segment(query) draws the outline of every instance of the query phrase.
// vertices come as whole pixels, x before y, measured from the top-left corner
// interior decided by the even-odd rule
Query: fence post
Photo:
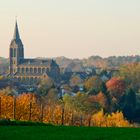
[[[43,109],[43,104],[41,102],[41,122],[43,122],[44,114],[44,109],[43,111],[44,107]]]
[[[31,121],[32,111],[32,106],[31,97],[30,97],[29,110],[29,121]]]
[[[80,115],[80,126],[84,125],[83,124],[83,117],[84,116]]]
[[[88,125],[90,128],[91,124],[91,117],[89,117],[88,120]]]
[[[64,107],[62,107],[62,112],[61,121],[61,125],[64,125]]]
[[[74,113],[72,111],[71,122],[72,127],[74,124]]]
[[[13,118],[15,121],[16,117],[16,96],[13,96]]]
[[[51,116],[51,120],[50,118],[52,124],[56,122],[55,121],[54,116],[55,118],[54,109],[55,111],[54,105],[50,105]]]

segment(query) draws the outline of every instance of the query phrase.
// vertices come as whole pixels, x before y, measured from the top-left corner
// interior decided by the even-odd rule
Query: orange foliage
[[[113,78],[106,83],[107,88],[111,95],[112,96],[113,96],[118,99],[119,98],[122,96],[125,90],[125,82],[119,78],[117,77],[115,77]]]
[[[40,119],[40,114],[39,116],[40,112],[40,105],[38,104],[36,96],[33,94],[21,94],[23,95],[19,95],[16,99],[16,119],[21,120],[28,120],[30,115],[30,105],[31,107],[31,120],[34,121],[39,121]]]
[[[0,95],[1,101],[1,118],[13,118],[13,97],[12,96]]]
[[[129,122],[128,121],[124,119],[122,112],[117,112],[110,115],[108,115],[104,114],[103,110],[91,116],[89,112],[89,114],[81,113],[83,112],[74,111],[68,106],[64,104],[57,103],[49,104],[44,104],[41,107],[41,103],[35,94],[23,94],[21,95],[20,95],[15,98],[12,96],[0,95],[1,102],[0,107],[1,105],[0,116],[2,118],[12,119],[15,117],[16,120],[21,120],[42,121],[47,123],[51,123],[59,125],[63,124],[66,125],[78,125],[90,126],[88,125],[97,126],[104,126],[111,127],[109,126],[118,127],[125,127],[130,126]],[[91,96],[94,100],[98,100],[103,106],[106,104],[104,104],[106,100],[103,93],[99,93],[99,94],[95,96]]]
[[[104,93],[100,92],[96,95],[89,96],[89,101],[94,102],[95,102],[99,103],[102,108],[107,108],[108,106],[107,98]]]

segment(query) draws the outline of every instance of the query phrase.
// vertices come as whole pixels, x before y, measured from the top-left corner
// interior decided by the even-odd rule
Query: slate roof
[[[18,72],[13,75],[15,76],[28,76],[26,77],[31,76],[38,76],[36,77],[40,76],[38,77],[43,76],[45,76],[43,75],[48,76],[48,74],[46,73],[20,73]]]
[[[25,59],[21,61],[19,66],[28,66],[26,65],[31,66],[44,66],[47,67],[45,66],[57,65],[55,61],[48,59],[49,60],[35,59]]]
[[[23,47],[23,46],[22,42],[20,38],[18,26],[17,22],[16,20],[15,26],[13,38],[11,41],[11,45],[10,43],[11,47],[13,45],[17,45],[18,43],[18,47]]]

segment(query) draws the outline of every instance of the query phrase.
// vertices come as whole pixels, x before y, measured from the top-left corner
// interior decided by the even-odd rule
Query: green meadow
[[[104,128],[86,127],[78,127],[60,126],[0,126],[0,140],[140,140],[140,129],[138,128]]]

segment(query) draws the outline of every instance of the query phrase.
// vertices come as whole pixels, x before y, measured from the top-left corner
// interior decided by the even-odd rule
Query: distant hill
[[[56,60],[57,63],[60,67],[61,68],[65,69],[69,71],[75,71],[73,72],[79,71],[83,71],[84,68],[89,67],[95,67],[106,68],[110,68],[114,67],[116,68],[120,66],[121,65],[135,62],[139,62],[140,64],[140,56],[138,55],[134,55],[136,56],[121,56],[115,57],[117,56],[112,56],[105,58],[103,58],[99,56],[92,56],[86,59],[72,59],[68,58],[61,56],[63,57],[57,57],[52,59]],[[9,70],[8,69],[9,64],[8,59],[0,57],[0,73],[2,73]],[[46,59],[48,58],[44,58],[42,59]],[[40,59],[42,58],[37,58]]]
[[[113,56],[105,58],[103,58],[99,56],[92,56],[86,59],[69,59],[65,57],[59,57],[55,58],[56,62],[60,65],[60,67],[71,69],[73,71],[81,70],[82,72],[83,68],[88,67],[92,67],[109,68],[115,68],[113,67],[117,68],[122,65],[125,64],[136,62],[140,62],[140,56],[138,55],[134,56],[117,56],[119,57]]]

